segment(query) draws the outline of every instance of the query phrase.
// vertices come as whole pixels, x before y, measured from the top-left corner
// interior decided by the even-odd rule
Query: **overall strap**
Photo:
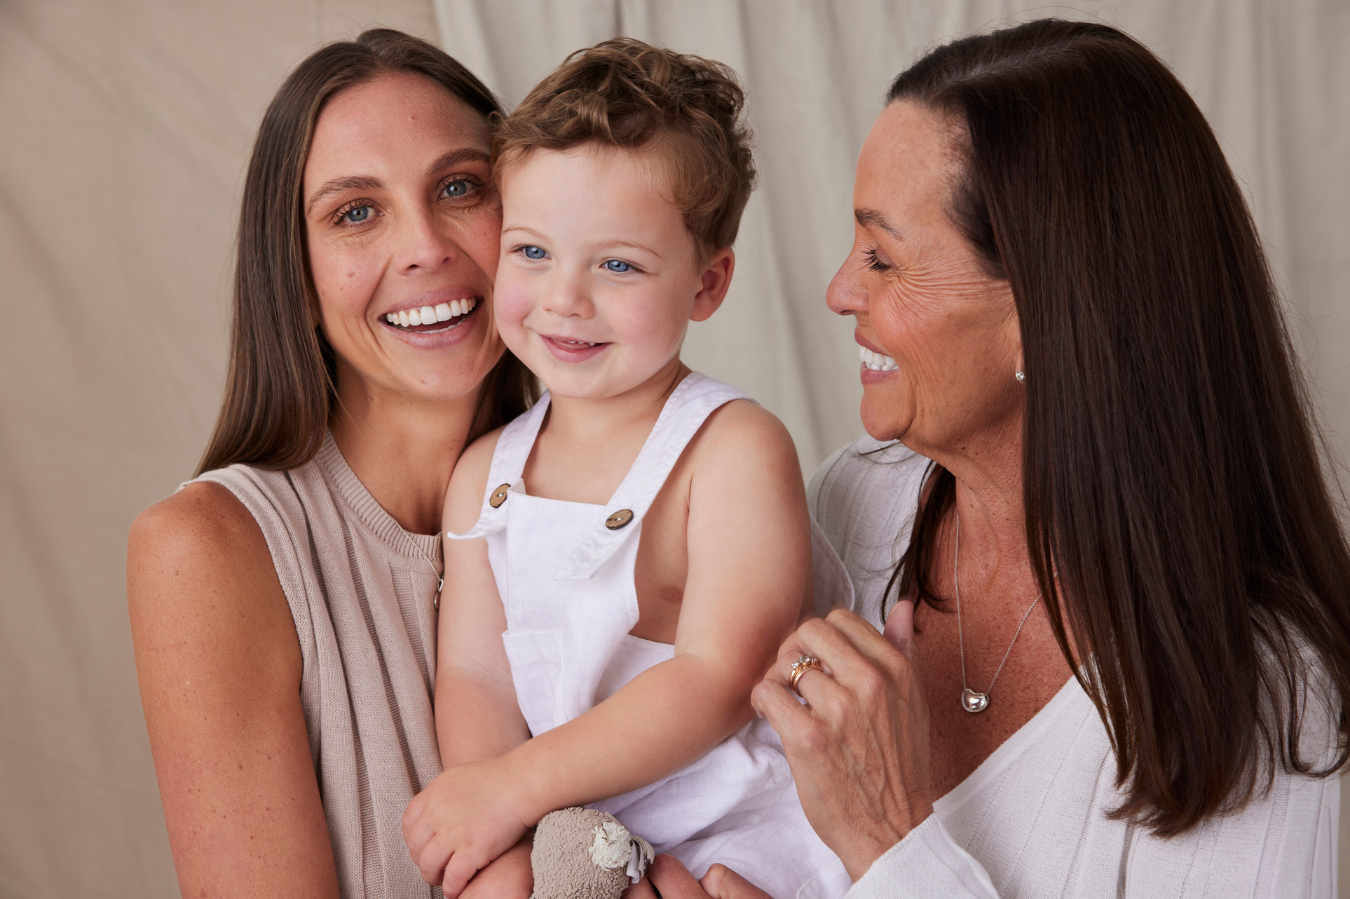
[[[525,466],[550,404],[550,396],[546,391],[530,409],[507,424],[499,436],[490,466],[480,518],[470,530],[462,534],[445,532],[448,539],[475,539],[501,530],[506,522],[505,498],[510,489],[519,483]]]
[[[731,400],[750,399],[743,391],[696,372],[690,372],[671,393],[631,469],[602,511],[598,511],[595,524],[553,577],[559,579],[587,579],[613,556],[625,539],[637,529],[631,526],[642,519],[689,442],[713,412]]]

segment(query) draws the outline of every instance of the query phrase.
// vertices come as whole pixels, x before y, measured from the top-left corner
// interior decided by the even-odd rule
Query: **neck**
[[[1032,579],[1026,536],[1022,473],[1022,428],[1020,416],[1015,416],[1003,425],[974,439],[962,440],[958,451],[931,449],[922,452],[950,471],[956,481],[955,508],[961,519],[962,579],[974,588],[998,581],[1025,582]],[[967,559],[971,564],[967,574]]]
[[[445,494],[453,468],[467,440],[477,404],[478,390],[454,400],[435,402],[417,400],[404,393],[393,393],[371,388],[350,372],[338,371],[338,405],[329,422],[334,439],[351,469],[377,502],[406,531],[421,534],[438,534]]]
[[[649,379],[637,387],[616,396],[601,398],[581,398],[552,396],[547,426],[556,437],[583,445],[614,445],[615,441],[635,433],[646,433],[659,416],[666,400],[690,370],[676,357]]]

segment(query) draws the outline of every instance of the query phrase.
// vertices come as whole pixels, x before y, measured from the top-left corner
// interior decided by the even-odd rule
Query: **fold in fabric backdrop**
[[[0,334],[0,896],[174,896],[176,887],[137,694],[124,601],[124,536],[133,516],[189,477],[214,421],[223,386],[233,236],[247,155],[263,109],[284,75],[314,47],[380,23],[439,41],[513,105],[569,52],[621,33],[722,60],[737,69],[749,90],[762,177],[742,224],[735,281],[726,304],[709,322],[692,326],[686,354],[692,366],[746,389],[787,422],[808,472],[831,450],[859,435],[857,357],[850,326],[823,307],[824,287],[851,245],[851,185],[856,155],[891,78],[931,45],[999,22],[1054,14],[1114,23],[1142,39],[1172,65],[1212,122],[1250,199],[1287,302],[1292,327],[1337,454],[1345,459],[1350,423],[1350,66],[1350,6],[1339,0],[1135,0],[1062,6],[976,0],[649,0],[321,0],[190,5],[154,0],[9,1],[0,11],[0,252],[10,324]]]

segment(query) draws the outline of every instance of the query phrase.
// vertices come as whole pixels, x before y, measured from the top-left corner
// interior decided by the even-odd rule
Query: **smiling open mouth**
[[[387,324],[402,330],[414,333],[436,333],[448,330],[458,326],[478,307],[481,297],[467,297],[462,299],[434,306],[423,306],[388,314],[384,317]]]

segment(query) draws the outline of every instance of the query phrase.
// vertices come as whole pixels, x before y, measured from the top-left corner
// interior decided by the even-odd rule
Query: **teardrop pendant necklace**
[[[988,708],[993,687],[1026,621],[1042,595],[1037,596],[1024,615],[986,691],[980,692],[970,689],[967,682],[959,585],[960,514],[956,512],[955,544],[953,577],[958,619],[958,632],[963,688],[961,699],[961,705],[964,710],[971,713],[979,713]]]
[[[433,597],[433,609],[438,612],[441,595],[443,591],[444,580],[443,576],[436,566],[432,558],[427,555],[410,535],[410,540],[411,544],[416,551],[428,564],[431,568],[438,581],[436,591]]]

